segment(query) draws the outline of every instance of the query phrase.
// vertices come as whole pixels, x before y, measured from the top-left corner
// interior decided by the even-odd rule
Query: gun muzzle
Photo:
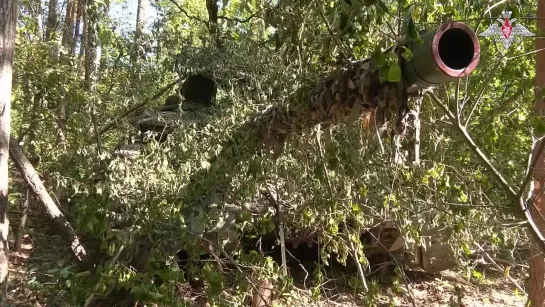
[[[421,35],[422,44],[412,41],[407,47],[413,52],[413,57],[408,61],[403,59],[402,68],[405,79],[408,83],[408,91],[409,93],[421,88],[448,82],[467,76],[475,69],[479,62],[480,52],[480,46],[479,41],[475,33],[466,24],[459,22],[449,22],[442,25],[432,30]]]

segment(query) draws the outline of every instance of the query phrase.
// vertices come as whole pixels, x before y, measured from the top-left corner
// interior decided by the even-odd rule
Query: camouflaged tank
[[[179,125],[181,121],[189,122],[197,120],[203,115],[208,112],[209,107],[214,105],[216,100],[217,84],[213,76],[207,73],[199,73],[190,76],[184,81],[177,93],[166,98],[164,105],[156,109],[147,109],[131,120],[131,124],[136,128],[140,135],[136,141],[122,144],[113,152],[114,157],[119,157],[133,159],[137,156],[144,145],[143,141],[146,137],[153,136],[157,141],[161,142],[165,141],[167,136],[175,130]]]
[[[423,270],[431,273],[447,270],[457,265],[456,261],[450,259],[452,252],[447,245],[442,244],[445,231],[439,232],[434,229],[423,229],[422,242],[406,242],[393,221],[383,220],[374,222],[372,228],[362,231],[360,238],[364,247],[364,252],[368,258],[385,258],[385,262],[392,256],[400,260],[410,268]],[[195,121],[209,111],[208,107],[214,104],[217,85],[213,79],[205,74],[197,74],[186,79],[178,94],[170,96],[166,99],[165,104],[157,109],[145,110],[137,117],[133,119],[132,123],[139,132],[144,135],[152,133],[159,142],[164,141],[167,135],[171,133],[180,125],[180,121]],[[257,192],[252,201],[242,208],[226,204],[222,205],[221,213],[217,216],[222,216],[213,227],[204,227],[199,214],[192,214],[186,220],[189,233],[195,234],[193,240],[188,240],[199,246],[202,253],[212,252],[217,254],[213,247],[223,245],[224,252],[232,252],[240,242],[240,235],[236,229],[236,217],[243,211],[248,211],[256,218],[263,216],[264,212],[275,206],[270,197],[268,190]],[[293,233],[287,226],[284,238],[286,249],[294,251],[302,245],[306,245],[310,249],[316,244],[317,234],[311,229],[298,229]],[[141,139],[133,143],[124,144],[114,151],[114,156],[121,157],[131,160],[138,156],[141,150],[145,145]],[[201,203],[205,211],[220,209],[213,195],[208,195]],[[276,246],[280,245],[277,230],[265,235]],[[175,243],[175,239],[170,246],[176,249],[185,248]],[[173,239],[164,237],[167,242]],[[203,86],[203,82],[209,82]]]

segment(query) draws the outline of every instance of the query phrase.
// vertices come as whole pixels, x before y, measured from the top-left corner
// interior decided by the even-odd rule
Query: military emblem
[[[490,25],[488,29],[478,35],[486,37],[492,37],[493,39],[502,43],[505,49],[508,49],[514,41],[518,38],[522,39],[523,37],[532,36],[536,36],[522,25],[518,23],[514,26],[512,25],[516,22],[516,18],[510,19],[512,12],[510,11],[503,11],[502,16],[497,19],[501,26],[494,24]]]

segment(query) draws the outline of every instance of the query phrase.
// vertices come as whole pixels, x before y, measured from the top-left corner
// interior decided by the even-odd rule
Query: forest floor
[[[480,281],[467,282],[460,271],[433,275],[411,272],[406,273],[409,289],[402,283],[397,287],[398,291],[394,291],[395,287],[380,287],[376,306],[464,306],[468,307],[495,306],[524,306],[526,299],[524,295],[517,293],[515,285],[504,277],[503,272],[494,271],[490,266],[484,271],[480,270],[485,278]],[[56,291],[57,279],[51,270],[69,262],[70,251],[58,236],[48,233],[44,215],[37,212],[30,216],[21,251],[10,252],[10,273],[9,298],[10,306],[75,306],[65,302],[69,293]],[[322,299],[318,302],[311,301],[308,290],[297,290],[292,291],[289,299],[277,299],[279,306],[347,306],[368,306],[364,297],[359,297],[347,291],[325,291]],[[193,306],[204,306],[202,293],[186,290],[183,296],[193,301]],[[527,274],[521,269],[511,269],[510,275],[522,286]],[[15,231],[19,217],[13,214],[9,219]],[[337,289],[342,288],[335,284],[324,284],[323,289]]]

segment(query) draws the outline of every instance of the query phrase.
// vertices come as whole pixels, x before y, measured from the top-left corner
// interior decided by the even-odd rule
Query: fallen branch
[[[501,268],[491,256],[477,243],[475,242],[474,244],[479,248],[484,255],[495,267],[501,271],[506,271],[502,268]],[[514,284],[517,289],[526,295],[527,295],[526,291],[513,279],[510,275],[506,274],[506,277]]]
[[[169,90],[181,80],[177,79],[169,84],[163,88],[153,96],[151,98],[147,99],[140,103],[130,108],[118,116],[112,121],[99,130],[98,134],[99,136],[107,132],[118,124],[120,120],[124,118],[135,111],[136,111],[148,104],[152,101],[163,95],[163,94]]]
[[[58,232],[61,237],[70,244],[73,255],[81,268],[87,269],[94,266],[89,255],[86,250],[80,242],[76,233],[65,217],[59,209],[47,191],[40,179],[39,175],[24,153],[22,149],[15,138],[12,136],[10,137],[9,150],[10,156],[16,167],[23,177],[28,186],[35,195],[37,200],[46,210],[46,212],[52,220],[52,224],[58,228]]]
[[[488,253],[488,257],[489,257],[497,263],[495,264],[499,264],[504,266],[517,267],[528,269],[530,267],[527,265],[515,263],[502,259],[492,257]],[[473,253],[468,256],[471,259],[476,260],[480,257],[482,253],[481,253],[475,252],[477,253]],[[483,265],[489,264],[489,263],[483,260],[478,262],[480,264],[485,264]]]

